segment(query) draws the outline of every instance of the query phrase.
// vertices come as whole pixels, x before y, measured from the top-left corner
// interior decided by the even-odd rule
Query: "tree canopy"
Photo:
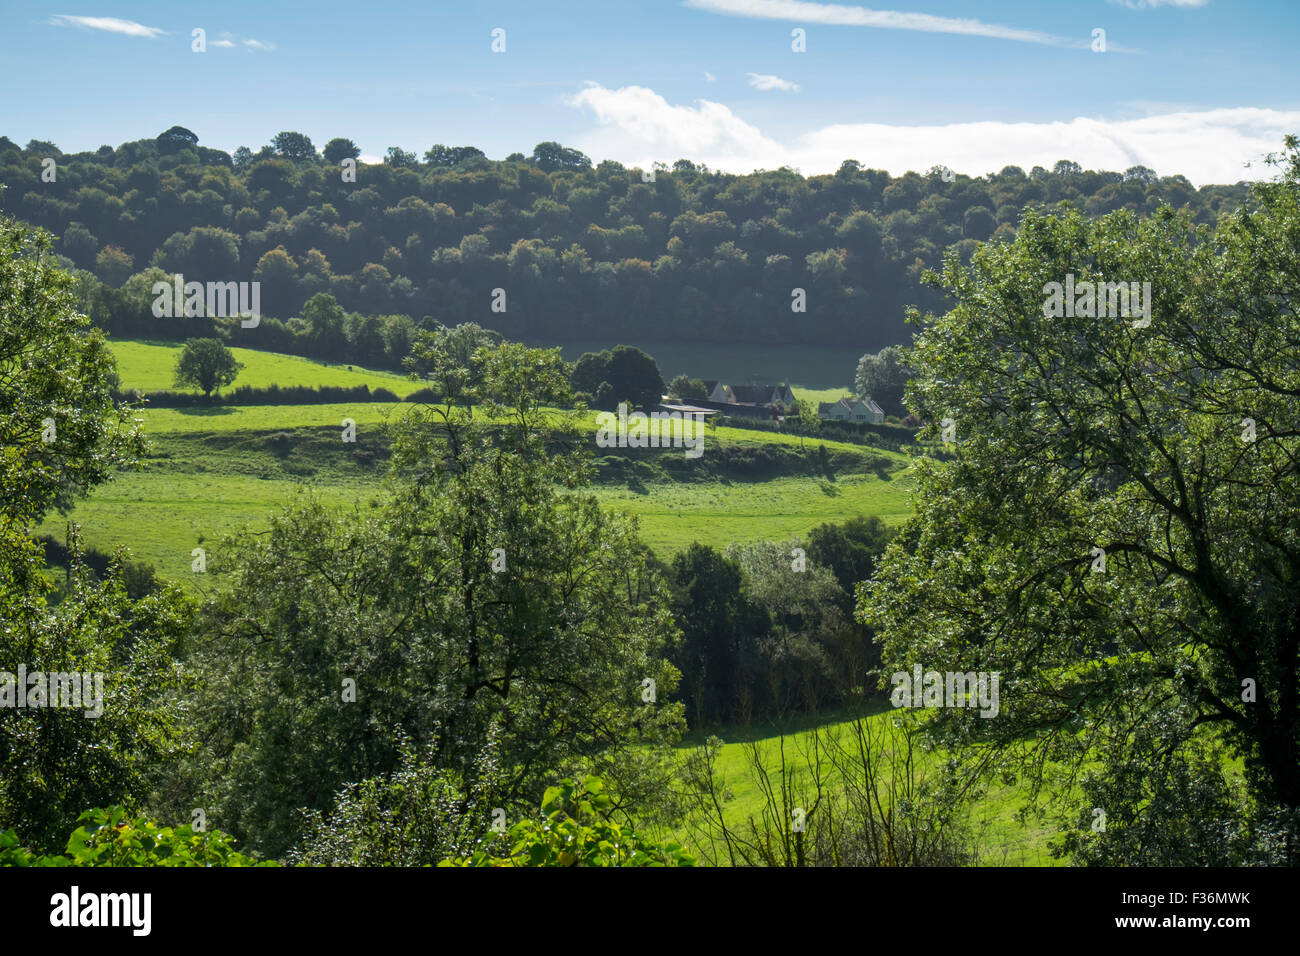
[[[1135,167],[1123,172],[1084,170],[1070,161],[1028,176],[1015,167],[978,177],[912,173],[896,176],[847,160],[834,175],[803,176],[789,169],[738,174],[712,172],[686,159],[654,172],[601,162],[555,142],[538,143],[531,153],[493,161],[472,145],[393,146],[382,163],[359,163],[352,177],[338,164],[360,156],[353,140],[334,136],[321,156],[303,133],[282,130],[264,150],[242,148],[233,156],[202,146],[193,132],[177,126],[158,137],[59,158],[58,182],[41,182],[42,158],[59,155],[51,143],[36,149],[0,148],[3,209],[63,237],[59,252],[105,285],[82,305],[97,325],[117,335],[180,339],[212,333],[154,321],[146,304],[122,298],[121,258],[99,259],[105,247],[116,247],[141,271],[153,266],[209,282],[263,280],[264,321],[250,341],[278,350],[294,344],[269,322],[292,319],[315,294],[328,293],[347,311],[434,319],[450,327],[474,321],[510,337],[582,342],[616,331],[625,341],[724,342],[822,344],[874,350],[909,339],[902,308],[910,303],[931,311],[947,308],[944,292],[920,281],[954,243],[968,256],[974,240],[1004,241],[1015,233],[1023,210],[1067,202],[1093,216],[1124,208],[1147,217],[1161,205],[1188,206],[1197,223],[1208,224],[1245,199],[1245,184],[1193,188],[1185,179]],[[200,228],[228,236],[214,259],[177,256]],[[805,290],[806,311],[791,312],[794,289]]]
[[[1300,149],[1289,139],[1282,180],[1257,187],[1253,204],[1210,228],[1171,208],[1145,220],[1121,210],[1093,222],[1076,212],[1028,213],[1014,241],[978,249],[968,267],[950,258],[941,277],[958,304],[948,314],[929,318],[907,362],[915,369],[908,400],[936,436],[947,421],[954,458],[918,461],[918,512],[890,547],[874,582],[862,588],[860,613],[884,633],[885,670],[1000,671],[1003,689],[1000,718],[986,721],[963,710],[936,711],[935,724],[950,741],[969,748],[966,768],[1020,768],[1036,785],[1061,780],[1069,837],[1062,846],[1086,862],[1295,863],[1300,841],[1300,512],[1300,432],[1297,292],[1300,285]],[[1150,282],[1150,318],[1069,316],[1044,306],[1050,282]],[[1244,778],[1236,781],[1228,761],[1244,760]],[[1091,828],[1098,807],[1107,815],[1105,828]]]

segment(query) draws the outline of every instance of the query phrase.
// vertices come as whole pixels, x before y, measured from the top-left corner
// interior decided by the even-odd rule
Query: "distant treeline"
[[[0,202],[4,210],[61,236],[59,251],[81,271],[81,305],[99,326],[123,336],[186,338],[211,332],[187,328],[194,320],[154,319],[152,285],[180,272],[189,281],[260,281],[263,323],[238,333],[236,344],[385,367],[401,362],[411,324],[478,322],[511,337],[570,341],[614,337],[632,341],[832,344],[869,350],[908,339],[902,307],[942,308],[941,293],[919,281],[951,246],[968,257],[977,241],[1007,239],[1026,207],[1071,202],[1093,216],[1124,207],[1146,216],[1163,204],[1189,206],[1197,221],[1210,223],[1245,200],[1245,184],[1196,188],[1182,176],[1164,176],[1139,165],[1122,172],[1089,171],[1068,160],[1027,171],[1012,165],[977,178],[934,170],[897,177],[847,158],[835,174],[804,176],[789,168],[743,174],[718,173],[684,158],[650,174],[609,160],[594,166],[585,155],[550,142],[495,162],[473,147],[432,146],[422,157],[394,146],[382,165],[358,165],[352,182],[339,164],[360,154],[351,140],[336,138],[320,153],[306,136],[286,131],[258,152],[242,148],[233,155],[200,146],[194,132],[175,126],[157,137],[65,155],[53,143],[0,141]],[[346,326],[315,327],[300,320],[306,301],[327,292],[351,315]],[[806,294],[806,313],[791,312],[794,289]],[[56,178],[41,176],[53,158]]]
[[[209,398],[198,392],[181,392],[168,390],[116,392],[115,399],[132,403],[144,402],[153,407],[176,408],[216,404],[227,405],[301,405],[373,401],[387,403],[403,401],[399,395],[383,387],[371,388],[365,384],[354,386],[282,386],[274,385],[263,387],[239,386],[230,391]]]

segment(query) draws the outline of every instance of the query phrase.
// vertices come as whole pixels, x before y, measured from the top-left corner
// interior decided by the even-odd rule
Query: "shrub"
[[[613,809],[613,801],[604,791],[603,781],[599,777],[588,776],[578,784],[568,778],[547,789],[542,801],[543,820],[525,820],[512,827],[508,834],[511,850],[507,857],[492,856],[488,850],[478,850],[467,858],[444,860],[439,866],[499,866],[552,867],[590,866],[695,866],[694,858],[675,843],[657,843],[633,829],[613,822],[609,817]]]
[[[274,862],[257,860],[233,850],[233,839],[220,831],[200,832],[187,825],[173,828],[160,826],[154,821],[141,817],[132,817],[121,807],[87,810],[78,818],[81,825],[70,835],[64,855],[36,855],[20,846],[16,834],[8,830],[0,831],[0,866],[25,867],[213,867],[277,866]]]

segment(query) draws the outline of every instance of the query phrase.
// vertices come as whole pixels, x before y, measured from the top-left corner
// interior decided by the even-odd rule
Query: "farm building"
[[[709,398],[693,401],[698,406],[713,409],[725,415],[751,418],[772,419],[779,416],[772,406],[778,405],[787,410],[796,399],[788,384],[770,385],[726,385],[716,380],[705,380],[704,385]]]
[[[840,420],[857,422],[880,423],[884,421],[884,414],[880,407],[869,397],[865,399],[841,399],[836,402],[818,404],[818,417],[823,419]]]

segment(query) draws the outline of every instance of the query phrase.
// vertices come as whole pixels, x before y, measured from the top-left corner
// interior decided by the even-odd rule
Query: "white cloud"
[[[1122,5],[1132,9],[1138,10],[1164,6],[1171,6],[1189,8],[1199,8],[1205,6],[1210,0],[1108,0],[1113,4]]]
[[[596,84],[590,84],[570,100],[571,105],[592,110],[600,126],[583,140],[583,151],[593,156],[619,158],[624,155],[646,157],[635,161],[645,167],[654,159],[716,157],[709,165],[715,165],[718,157],[728,157],[732,168],[748,170],[754,166],[748,157],[777,156],[784,147],[763,135],[757,128],[736,116],[723,104],[701,99],[694,106],[672,105],[651,89],[635,86],[611,90]]]
[[[1183,174],[1197,186],[1271,176],[1273,171],[1259,162],[1265,154],[1281,150],[1283,134],[1300,129],[1300,111],[1242,108],[1174,112],[1118,121],[1085,116],[1057,122],[971,122],[926,126],[895,126],[883,124],[837,124],[816,129],[786,142],[773,139],[720,103],[700,99],[692,105],[671,104],[653,90],[637,86],[609,89],[591,83],[570,100],[571,105],[592,111],[599,125],[573,144],[597,160],[608,158],[649,169],[649,162],[687,158],[715,169],[737,172],[793,166],[806,174],[832,173],[848,157],[895,175],[942,165],[973,176],[996,172],[1006,165],[1051,167],[1058,159],[1072,159],[1087,168],[1120,171],[1134,165],[1146,165],[1162,175]]]
[[[210,42],[211,46],[225,49],[236,48],[242,46],[250,52],[255,50],[271,52],[277,47],[272,43],[267,43],[251,38],[242,38],[229,32],[222,31],[221,39]]]
[[[750,72],[746,74],[750,86],[761,91],[779,90],[783,91],[798,92],[800,88],[797,84],[774,75],[760,74]]]
[[[1089,48],[1090,40],[1064,38],[1039,31],[989,24],[972,18],[955,18],[919,13],[869,9],[865,7],[796,0],[684,0],[684,6],[725,15],[750,18],[784,20],[797,23],[814,23],[836,26],[856,26],[978,36],[1065,47]],[[1118,52],[1129,52],[1113,46],[1111,50]]]
[[[711,83],[716,81],[716,76],[710,72],[706,71],[704,74],[705,81]]]
[[[66,15],[54,15],[47,21],[49,25],[62,26],[69,26],[115,33],[136,37],[155,38],[167,34],[164,30],[144,25],[134,21],[110,17],[89,17]]]

